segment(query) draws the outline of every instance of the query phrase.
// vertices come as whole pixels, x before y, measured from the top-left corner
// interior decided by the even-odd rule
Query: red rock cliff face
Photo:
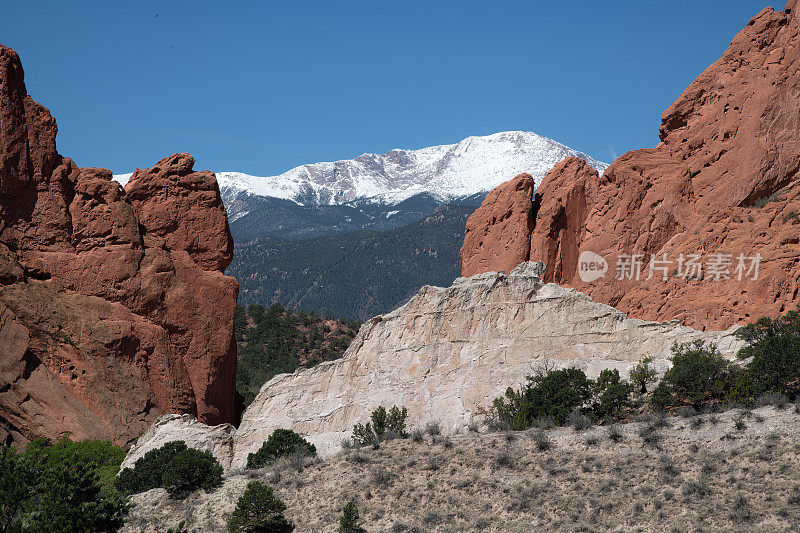
[[[510,273],[513,267],[529,259],[531,233],[533,226],[533,208],[531,200],[535,183],[529,174],[520,174],[513,179],[499,186],[489,193],[478,209],[469,219],[466,227],[464,243],[461,250],[462,264],[462,276],[468,277],[481,272],[496,270],[504,270]]]
[[[792,0],[781,13],[765,8],[736,36],[723,56],[700,75],[662,115],[659,146],[627,153],[614,162],[601,177],[581,160],[566,159],[549,172],[536,191],[541,203],[535,214],[529,259],[546,262],[545,280],[576,288],[635,317],[650,319],[679,319],[691,326],[718,330],[766,315],[776,315],[796,306],[800,284],[800,114],[800,23],[797,2]],[[587,284],[578,274],[578,258],[583,251],[595,252],[609,261],[606,276]],[[758,277],[737,275],[738,255],[749,258],[761,255]],[[699,278],[687,274],[687,265],[678,263],[679,255],[700,254],[702,267]],[[641,279],[616,279],[630,273],[623,254],[642,256]],[[708,268],[709,263],[724,264],[730,254],[726,280]],[[652,256],[662,259],[672,262],[653,263],[657,268],[647,281]],[[745,269],[754,263],[745,259]]]
[[[20,62],[16,53],[0,45],[0,440],[21,443],[39,436],[54,438],[68,431],[76,438],[108,438],[125,445],[140,434],[164,412],[192,413],[207,423],[235,422],[236,353],[232,324],[238,289],[235,279],[222,274],[232,258],[232,241],[214,173],[192,171],[194,159],[187,154],[176,154],[159,161],[153,168],[136,172],[124,191],[105,168],[80,168],[55,150],[56,122],[46,109],[27,96]]]

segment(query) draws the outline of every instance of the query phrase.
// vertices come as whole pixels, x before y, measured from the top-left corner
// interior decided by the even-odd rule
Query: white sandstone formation
[[[233,455],[233,440],[235,429],[232,424],[223,424],[215,426],[209,426],[198,421],[195,417],[185,414],[167,414],[160,417],[137,441],[130,449],[121,465],[121,469],[128,467],[132,468],[137,460],[150,450],[158,448],[171,441],[185,441],[187,446],[203,451],[210,451],[217,459],[226,471],[230,468]]]
[[[246,412],[235,436],[233,466],[244,466],[248,453],[255,452],[276,428],[290,428],[307,437],[323,456],[338,451],[342,439],[349,437],[354,423],[368,421],[371,411],[379,406],[407,406],[409,427],[437,420],[445,432],[453,432],[483,418],[481,414],[509,385],[517,386],[546,362],[558,367],[576,366],[593,378],[604,368],[618,368],[623,375],[644,356],[652,356],[660,370],[666,370],[673,343],[701,339],[717,343],[722,353],[732,358],[740,345],[732,330],[724,332],[700,332],[674,322],[656,322],[630,319],[614,308],[594,302],[581,292],[541,282],[542,263],[522,263],[507,276],[504,272],[494,272],[458,279],[448,288],[424,286],[408,303],[390,313],[373,318],[363,325],[343,358],[275,377],[264,385]]]
[[[724,332],[702,332],[680,325],[677,321],[659,322],[630,319],[614,308],[592,301],[586,294],[541,281],[542,263],[522,263],[508,275],[498,271],[455,280],[450,288],[424,286],[406,305],[365,322],[342,359],[277,376],[262,386],[235,433],[230,425],[207,427],[187,415],[165,415],[141,437],[122,465],[130,466],[147,451],[172,440],[185,440],[189,446],[213,452],[225,469],[245,466],[248,454],[256,451],[276,428],[289,428],[307,437],[324,457],[338,451],[342,440],[350,436],[353,424],[366,421],[377,406],[405,406],[408,410],[408,427],[421,426],[431,421],[439,422],[444,432],[457,432],[473,421],[481,422],[493,399],[502,395],[508,386],[517,386],[544,364],[562,368],[575,365],[594,378],[602,369],[617,368],[626,378],[629,369],[645,356],[652,356],[660,371],[668,369],[672,345],[699,339],[716,343],[723,355],[732,359],[741,344],[732,329]]]

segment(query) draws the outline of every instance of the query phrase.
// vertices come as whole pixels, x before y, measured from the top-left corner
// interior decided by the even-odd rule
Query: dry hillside
[[[298,532],[335,532],[342,507],[354,497],[366,529],[371,532],[487,531],[510,532],[539,530],[558,531],[773,531],[800,528],[800,443],[793,437],[800,424],[798,408],[791,404],[780,408],[771,406],[684,417],[648,418],[615,427],[619,433],[599,425],[579,432],[570,427],[519,432],[474,432],[446,437],[427,431],[422,438],[390,441],[378,448],[344,450],[328,460],[309,461],[304,465],[285,460],[263,470],[231,472],[220,489],[210,495],[199,491],[183,501],[170,500],[162,488],[133,496],[133,507],[124,532],[163,531],[184,521],[188,531],[225,531],[225,522],[250,479],[269,483],[288,506],[287,515],[296,523]]]

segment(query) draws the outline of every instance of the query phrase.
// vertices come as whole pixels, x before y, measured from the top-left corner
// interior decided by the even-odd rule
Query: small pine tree
[[[647,394],[647,385],[656,381],[657,377],[657,372],[655,368],[652,364],[654,359],[650,356],[647,356],[639,361],[639,362],[629,373],[629,378],[632,383],[638,387],[640,394]]]
[[[201,451],[192,448],[188,448],[175,456],[166,467],[162,475],[162,485],[173,498],[181,499],[187,496],[195,490],[202,488],[207,492],[211,492],[221,485],[223,469],[216,458],[209,451]]]
[[[156,449],[149,451],[134,464],[134,468],[124,468],[116,480],[116,489],[125,494],[142,492],[163,486],[173,498],[183,498],[193,491],[201,488],[210,493],[222,484],[222,476],[223,470],[217,459],[209,452],[205,452],[190,448],[182,441],[171,441]]]
[[[672,367],[666,372],[658,386],[654,389],[651,404],[659,410],[686,405],[699,408],[706,404],[722,401],[730,390],[735,386],[738,373],[736,367],[723,357],[714,343],[706,344],[700,339],[693,343],[675,344],[672,348]]]
[[[285,502],[274,496],[272,488],[258,481],[251,481],[245,491],[239,499],[236,507],[228,521],[227,526],[230,533],[260,532],[279,533],[288,533],[293,531],[296,526],[282,515],[286,508]]]
[[[366,533],[366,529],[359,522],[359,514],[355,503],[352,499],[343,509],[342,515],[340,519],[338,533]]]
[[[532,427],[538,418],[551,418],[558,424],[564,424],[572,411],[583,406],[592,396],[592,381],[588,379],[582,370],[575,368],[568,368],[560,370],[547,369],[540,374],[526,377],[528,383],[517,392],[509,386],[504,397],[496,398],[493,402],[493,407],[500,421],[513,430],[523,430]]]
[[[592,414],[599,419],[605,419],[620,418],[626,409],[630,407],[629,396],[635,386],[621,378],[617,369],[603,369],[593,385],[593,390],[595,398],[592,408]]]
[[[387,413],[386,409],[382,406],[380,406],[371,413],[372,426],[374,431],[378,439],[378,440],[382,440],[386,429]]]
[[[248,454],[247,468],[260,468],[282,456],[296,454],[311,456],[316,456],[317,452],[316,447],[294,431],[280,428],[275,430],[257,452]]]
[[[384,440],[388,439],[387,431],[394,437],[407,438],[406,426],[407,410],[405,407],[401,409],[394,405],[388,412],[383,406],[380,406],[371,413],[371,422],[364,424],[355,424],[353,430],[353,440],[356,445],[362,446],[375,445]]]
[[[162,486],[162,475],[173,458],[188,448],[184,441],[171,441],[158,448],[150,450],[136,461],[133,468],[125,468],[119,474],[116,480],[116,487],[122,494],[129,494],[147,491]]]
[[[376,444],[379,442],[379,438],[373,429],[372,424],[368,422],[366,425],[358,423],[354,425],[352,439],[355,445],[360,446],[367,446]]]
[[[386,429],[394,433],[398,437],[403,438],[407,438],[408,434],[406,431],[406,426],[405,421],[407,417],[407,410],[404,406],[401,410],[397,406],[393,406],[390,410],[386,422]]]
[[[800,305],[797,310],[790,311],[784,316],[775,319],[763,318],[738,330],[736,335],[747,343],[739,352],[738,357],[742,359],[752,358],[747,367],[754,395],[757,396],[764,392],[779,392],[793,400],[800,395]]]
[[[99,472],[106,467],[113,467],[121,452],[110,444],[100,441],[87,441],[74,443],[68,439],[61,439],[55,447],[42,440],[36,440],[27,447],[24,454],[19,454],[7,446],[0,446],[0,532],[46,531],[56,533],[79,531],[115,531],[123,525],[127,504],[120,495],[101,486]],[[106,457],[92,457],[91,450],[108,452]]]

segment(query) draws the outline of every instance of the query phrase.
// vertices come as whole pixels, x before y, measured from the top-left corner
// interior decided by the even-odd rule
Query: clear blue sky
[[[656,145],[660,114],[704,68],[719,57],[735,34],[767,4],[781,10],[785,3],[754,0],[584,1],[343,1],[221,2],[146,1],[44,2],[34,1],[5,4],[0,22],[0,42],[17,50],[23,59],[29,93],[52,111],[59,123],[59,150],[82,166],[104,166],[118,173],[150,165],[167,154],[186,150],[197,158],[196,168],[243,171],[260,175],[276,174],[302,163],[355,157],[362,153],[456,142],[464,137],[506,130],[531,130],[607,161],[627,150]]]

